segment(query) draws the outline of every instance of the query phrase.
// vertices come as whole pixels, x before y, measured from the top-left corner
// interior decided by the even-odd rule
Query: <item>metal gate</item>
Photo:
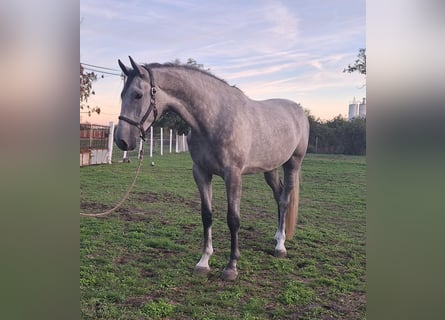
[[[111,122],[109,126],[90,124],[80,124],[80,166],[98,164],[111,163],[112,144],[113,126]]]

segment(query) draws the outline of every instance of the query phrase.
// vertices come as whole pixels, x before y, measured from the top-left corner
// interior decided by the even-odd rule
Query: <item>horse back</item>
[[[247,98],[241,105],[228,105],[221,108],[222,112],[217,125],[213,130],[204,135],[191,132],[188,138],[190,151],[193,161],[201,167],[214,174],[223,175],[226,167],[238,167],[243,174],[269,171],[280,166],[287,161],[296,153],[306,152],[308,133],[308,120],[301,106],[291,101],[282,99],[275,99],[260,101],[255,101]]]

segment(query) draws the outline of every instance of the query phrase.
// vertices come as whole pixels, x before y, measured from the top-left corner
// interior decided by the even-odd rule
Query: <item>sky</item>
[[[120,112],[120,94],[123,84],[117,62],[119,58],[129,67],[128,55],[140,63],[171,62],[177,59],[185,63],[190,57],[211,70],[213,74],[240,88],[249,97],[255,100],[274,98],[285,98],[299,103],[318,119],[327,120],[339,115],[346,117],[349,104],[355,96],[359,100],[366,96],[365,77],[357,73],[344,73],[343,70],[357,58],[358,50],[366,47],[365,0],[261,0],[249,1],[155,0],[80,0],[80,62],[97,67],[84,66],[107,73],[98,73],[98,80],[92,84],[95,95],[87,102],[91,107],[99,106],[102,114],[90,116],[81,113],[81,121],[107,125],[110,120],[116,123]]]

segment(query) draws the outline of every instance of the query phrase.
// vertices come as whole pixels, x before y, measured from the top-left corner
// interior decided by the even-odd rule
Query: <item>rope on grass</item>
[[[80,212],[81,217],[82,216],[97,217],[101,217],[109,215],[115,211],[128,199],[129,195],[133,188],[136,182],[138,175],[139,175],[142,162],[143,158],[143,148],[141,148],[139,158],[139,162],[136,171],[134,179],[121,200],[112,208],[106,211],[98,213],[86,213]]]

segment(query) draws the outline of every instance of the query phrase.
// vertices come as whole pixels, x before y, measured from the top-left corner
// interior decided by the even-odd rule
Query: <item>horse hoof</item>
[[[287,251],[285,250],[275,250],[274,255],[275,257],[280,258],[285,258],[287,255]]]
[[[234,281],[237,279],[238,273],[236,269],[229,269],[225,268],[222,273],[221,278],[224,281]]]
[[[193,273],[196,274],[201,275],[205,275],[209,273],[211,271],[209,267],[195,266]]]

